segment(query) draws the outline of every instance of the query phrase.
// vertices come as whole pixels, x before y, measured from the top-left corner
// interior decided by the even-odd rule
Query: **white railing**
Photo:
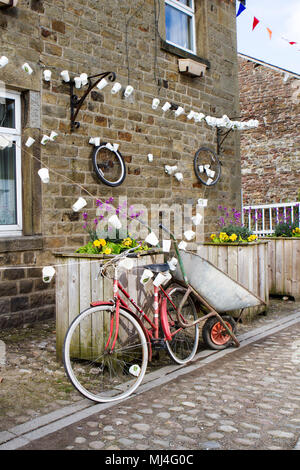
[[[255,234],[259,236],[266,236],[274,233],[275,232],[274,228],[277,223],[282,222],[294,223],[295,221],[300,226],[300,202],[294,202],[292,203],[279,203],[264,205],[258,205],[244,206],[242,213],[242,223],[250,229]]]

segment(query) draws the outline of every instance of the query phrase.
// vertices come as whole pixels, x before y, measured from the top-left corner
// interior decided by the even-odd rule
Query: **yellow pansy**
[[[111,254],[112,251],[111,248],[107,248],[104,250],[104,254],[108,255]]]
[[[101,245],[101,246],[105,246],[106,244],[106,240],[102,239],[99,239],[99,241]]]
[[[233,234],[228,238],[233,242],[237,240],[237,235],[236,234]]]
[[[225,242],[229,240],[229,236],[224,232],[221,232],[219,237],[220,239],[220,240]]]
[[[257,236],[256,235],[252,235],[248,237],[248,241],[251,242],[256,240],[257,238]]]
[[[212,233],[210,237],[213,241],[216,237],[216,234],[213,233],[213,235]]]
[[[126,246],[130,246],[132,245],[132,241],[128,236],[127,238],[123,240],[122,244]]]
[[[96,247],[100,247],[101,245],[100,240],[95,240],[93,243],[94,246]]]

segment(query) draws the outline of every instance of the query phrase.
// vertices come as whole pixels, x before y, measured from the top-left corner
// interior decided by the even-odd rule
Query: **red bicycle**
[[[113,268],[113,299],[109,301],[103,301],[93,302],[90,307],[79,314],[70,325],[65,338],[63,352],[65,369],[70,380],[74,386],[82,395],[96,402],[109,402],[126,398],[135,391],[143,379],[146,371],[148,360],[151,361],[153,349],[166,349],[173,361],[179,364],[184,364],[192,360],[196,353],[199,339],[199,333],[196,309],[191,295],[187,295],[187,288],[179,285],[171,285],[165,289],[160,285],[154,287],[153,315],[147,315],[125,289],[119,279],[119,263],[135,248],[125,252],[106,263],[101,269],[101,275],[106,275],[109,267]],[[143,266],[157,275],[169,270],[169,264],[162,264]],[[128,300],[130,305],[121,297],[120,292]]]

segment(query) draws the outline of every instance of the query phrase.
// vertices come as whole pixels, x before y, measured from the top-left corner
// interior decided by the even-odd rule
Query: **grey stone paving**
[[[49,449],[144,450],[176,450],[180,449],[197,450],[224,450],[235,449],[252,450],[257,449],[272,450],[281,449],[288,450],[296,447],[300,434],[300,360],[294,349],[300,338],[300,322],[292,326],[239,350],[187,375],[182,376],[165,385],[152,389],[83,420],[33,442],[22,449]]]

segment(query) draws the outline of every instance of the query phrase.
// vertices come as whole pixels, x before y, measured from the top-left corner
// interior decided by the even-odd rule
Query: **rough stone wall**
[[[267,204],[282,202],[293,202],[298,200],[300,187],[300,140],[299,136],[300,118],[300,77],[291,76],[284,82],[284,71],[257,64],[252,61],[248,61],[243,57],[239,57],[239,77],[241,114],[246,120],[253,116],[261,122],[259,128],[241,133],[242,185],[244,205]]]
[[[222,178],[217,185],[206,189],[196,178],[193,168],[193,157],[200,145],[207,145],[216,150],[216,131],[208,126],[187,121],[186,114],[175,119],[173,112],[152,111],[151,103],[154,97],[173,102],[184,107],[215,116],[227,115],[233,117],[239,114],[237,70],[235,5],[230,0],[196,0],[196,12],[198,55],[210,62],[210,68],[202,78],[192,78],[178,73],[178,56],[162,49],[159,37],[155,48],[154,0],[145,0],[144,5],[128,24],[128,50],[130,83],[136,92],[126,101],[122,94],[112,95],[109,90],[93,91],[79,113],[80,128],[70,133],[70,106],[69,85],[61,82],[60,71],[67,69],[73,78],[83,72],[91,75],[110,70],[116,72],[118,81],[126,87],[128,76],[125,23],[143,1],[91,0],[20,0],[16,9],[0,10],[0,52],[11,60],[0,72],[0,79],[8,88],[22,90],[25,104],[33,100],[32,111],[24,106],[23,143],[29,134],[36,136],[38,141],[28,150],[23,147],[24,205],[24,237],[40,238],[41,242],[37,249],[31,249],[32,258],[13,257],[15,240],[0,241],[1,264],[9,266],[25,263],[33,266],[41,266],[55,262],[53,251],[73,250],[88,241],[82,226],[81,214],[78,219],[71,209],[72,205],[81,194],[87,201],[87,211],[92,219],[95,209],[95,199],[127,197],[128,205],[142,204],[148,208],[153,204],[195,204],[198,198],[203,197],[210,199],[205,214],[205,233],[216,230],[218,218],[217,205],[222,204],[240,208],[240,168],[239,135],[232,133],[224,144]],[[127,177],[122,185],[113,189],[100,183],[92,170],[90,136],[100,136],[103,141],[118,143],[127,165]],[[33,278],[25,268],[23,280],[31,279],[21,312],[12,308],[12,302],[16,302],[5,288],[7,307],[1,308],[0,323],[8,322],[14,312],[21,320],[38,312],[42,316],[43,305],[47,305],[45,315],[54,314],[54,283],[46,285],[47,295],[34,305],[35,296],[40,278]],[[50,173],[51,183],[43,186],[36,175],[39,163],[30,157],[31,153],[57,173]],[[166,175],[164,164],[177,165],[184,176],[183,184]],[[43,134],[49,135],[52,130],[59,134],[58,140],[43,147],[39,143]],[[21,274],[16,274],[16,287],[12,293],[22,302]],[[24,74],[19,68],[27,61],[35,71],[31,76]],[[51,83],[43,81],[42,73],[45,68],[52,71]],[[148,152],[154,155],[153,164],[147,161]],[[161,1],[161,16],[159,24],[163,24],[163,1]],[[28,248],[20,242],[22,257]],[[2,274],[2,282],[8,282],[5,270]],[[36,111],[37,95],[40,101],[39,112]],[[82,188],[86,188],[95,198],[87,195]],[[70,180],[81,185],[76,187]],[[158,78],[161,84],[160,90],[157,83]]]

